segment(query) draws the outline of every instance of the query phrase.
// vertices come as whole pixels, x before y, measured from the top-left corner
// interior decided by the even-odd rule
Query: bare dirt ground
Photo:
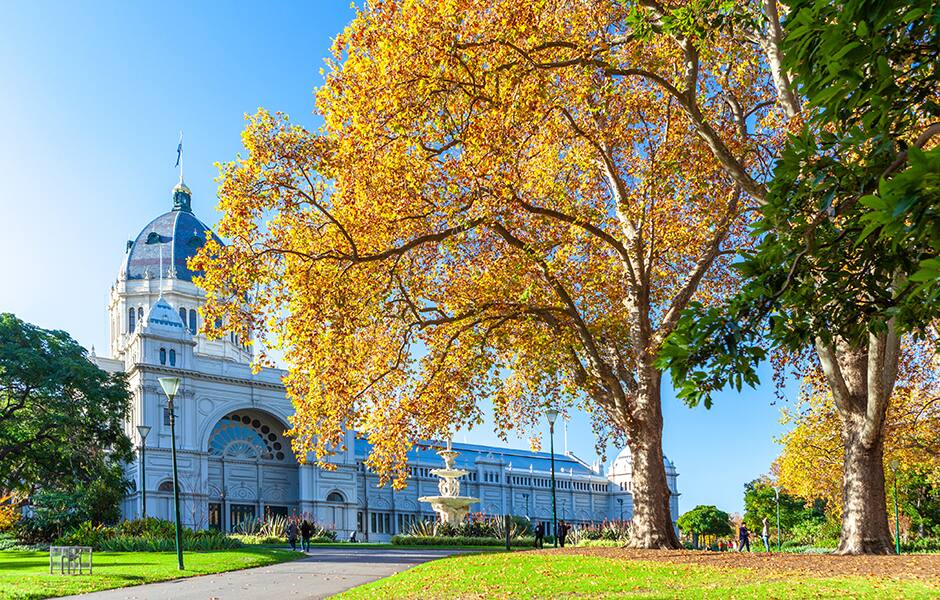
[[[849,556],[759,553],[716,552],[681,550],[674,551],[662,550],[638,550],[622,548],[567,548],[552,551],[602,557],[699,565],[717,567],[750,569],[766,574],[798,573],[803,575],[822,578],[849,576],[906,579],[934,582],[940,581],[940,554],[916,554],[896,556]]]

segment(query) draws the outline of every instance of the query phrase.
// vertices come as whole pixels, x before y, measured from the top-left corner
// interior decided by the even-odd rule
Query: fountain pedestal
[[[418,498],[419,501],[430,503],[431,507],[440,517],[441,522],[456,525],[463,521],[467,515],[471,504],[479,502],[479,498],[464,496],[460,496],[460,478],[468,473],[468,471],[455,468],[454,462],[459,453],[452,449],[451,441],[447,440],[447,448],[436,453],[442,457],[445,463],[445,468],[431,470],[430,473],[437,476],[441,479],[438,485],[440,496],[425,496]]]

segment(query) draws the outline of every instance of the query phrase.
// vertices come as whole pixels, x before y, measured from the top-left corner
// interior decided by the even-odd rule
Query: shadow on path
[[[103,591],[68,598],[88,600],[205,600],[209,598],[220,600],[254,600],[258,598],[273,598],[277,600],[304,600],[324,598],[366,583],[389,576],[422,563],[456,554],[474,552],[474,550],[438,549],[351,548],[314,548],[303,558],[290,562],[236,571]]]

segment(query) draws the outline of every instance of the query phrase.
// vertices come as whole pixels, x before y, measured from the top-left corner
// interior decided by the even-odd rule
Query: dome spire
[[[192,212],[191,207],[191,191],[185,183],[183,176],[183,133],[181,129],[177,152],[177,160],[175,166],[179,167],[179,181],[174,187],[172,191],[173,197],[173,211]]]

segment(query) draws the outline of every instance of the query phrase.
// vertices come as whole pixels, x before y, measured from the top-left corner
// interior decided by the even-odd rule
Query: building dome
[[[187,265],[187,260],[196,254],[206,241],[206,233],[210,229],[191,212],[191,191],[181,179],[173,189],[173,209],[148,223],[133,241],[129,242],[127,252],[121,271],[121,277],[128,280],[154,278],[161,278],[161,255],[162,257],[162,277],[166,278],[192,281],[193,275],[201,275],[190,270]],[[214,233],[209,233],[217,242],[222,243]]]
[[[146,316],[145,327],[156,327],[182,333],[187,331],[179,316],[164,298],[161,296],[153,305]]]
[[[632,471],[632,454],[628,446],[625,446],[617,456],[613,463],[613,470],[617,472],[628,471]],[[665,467],[668,469],[675,466],[664,454],[663,458]]]

